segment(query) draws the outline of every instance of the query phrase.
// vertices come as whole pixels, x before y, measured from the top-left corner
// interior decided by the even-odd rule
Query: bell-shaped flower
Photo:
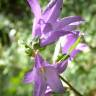
[[[55,67],[50,65],[49,63],[44,60],[43,59],[39,54],[36,54],[35,59],[35,64],[33,70],[32,70],[29,72],[25,74],[24,82],[26,83],[30,83],[33,82],[34,87],[33,96],[45,96],[45,93],[47,89],[47,85],[48,86],[52,89],[52,92],[57,92],[58,94],[58,92],[62,93],[64,92],[64,88],[59,78],[59,75]]]
[[[63,36],[67,34],[71,33],[71,31],[75,30],[77,26],[81,24],[83,21],[84,23],[84,19],[79,16],[74,16],[66,17],[62,19],[59,18],[63,2],[63,0],[50,0],[49,4],[47,6],[44,11],[41,11],[41,8],[39,3],[38,0],[27,0],[35,17],[34,20],[33,25],[33,29],[32,33],[33,37],[35,36],[39,36],[40,38],[40,44],[41,46],[45,46],[49,44],[53,43],[59,39],[59,37]]]
[[[76,55],[80,52],[85,52],[89,51],[89,48],[86,44],[82,43],[79,42],[75,48],[74,47],[72,51],[71,49],[70,55],[69,53],[70,49],[78,39],[80,37],[80,33],[78,32],[74,32],[73,34],[69,34],[65,36],[61,37],[57,43],[54,54],[53,58],[53,62],[55,63],[57,59],[58,55],[61,49],[61,53],[66,55],[67,53],[69,56],[70,57],[65,60],[56,64],[53,65],[57,68],[58,68],[58,72],[61,73],[65,71],[63,70],[65,70],[67,66],[69,61],[73,60]]]
[[[61,46],[62,52],[63,54],[67,54],[70,50],[70,49],[75,43],[78,39],[79,37],[80,39],[81,34],[80,36],[80,32],[76,32],[76,34],[74,31],[74,34],[69,34],[63,37],[61,37],[61,41],[59,42],[61,42]],[[78,43],[74,49],[73,47],[73,51],[72,49],[70,54],[69,54],[71,59],[73,59],[76,55],[78,53],[82,51],[83,52],[87,51],[88,50],[88,46],[86,44],[78,42]]]
[[[62,54],[67,54],[69,50],[72,46],[78,39],[80,36],[79,32],[77,33],[74,32],[74,34],[69,34],[65,36],[60,38],[57,44],[54,55],[54,61],[53,59],[54,64],[52,66],[57,69],[58,73],[60,74],[64,72],[67,67],[68,63],[68,61],[72,61],[70,60],[74,59],[75,56],[80,52],[88,52],[89,50],[89,48],[86,44],[82,43],[78,43],[77,45],[72,51],[69,55],[70,55],[70,57],[63,61],[62,61],[55,63],[57,58],[55,57],[58,56],[60,49],[61,49]],[[45,96],[51,96],[52,94],[52,90],[48,85],[46,92],[45,91]]]

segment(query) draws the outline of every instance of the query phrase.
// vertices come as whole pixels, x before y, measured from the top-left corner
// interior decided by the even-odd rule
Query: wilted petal
[[[34,88],[33,92],[33,96],[45,96],[45,92],[47,87],[46,79],[44,78],[44,74],[42,74],[41,70],[37,70],[37,74],[35,75]]]
[[[54,67],[50,66],[49,66],[47,67],[46,68],[46,72],[45,73],[46,77],[46,81],[48,85],[49,85],[53,92],[57,92],[58,94],[58,92],[63,93],[64,92],[64,88],[59,78],[59,75]]]
[[[74,44],[79,36],[79,32],[75,33],[77,34],[72,33],[74,34],[69,34],[65,36],[60,38],[61,46],[63,55],[64,54],[66,54],[71,46]]]
[[[66,17],[60,20],[57,20],[56,24],[55,25],[55,29],[58,29],[56,30],[64,28],[65,26],[70,24],[73,23],[78,22],[77,25],[81,24],[81,22],[84,22],[84,19],[79,16],[69,16],[71,17]],[[80,22],[80,23],[79,24],[79,22]],[[76,24],[75,23],[75,25],[76,25]]]
[[[24,83],[32,83],[32,82],[35,78],[36,73],[36,69],[34,67],[34,69],[26,73],[24,77]]]
[[[76,55],[77,54],[80,52],[88,52],[89,50],[89,49],[88,45],[84,44],[85,43],[82,43],[78,44],[76,48],[72,51],[71,56],[73,59]]]
[[[27,0],[30,6],[32,11],[37,19],[39,19],[41,15],[41,10],[40,6],[38,2],[38,0]]]
[[[49,44],[53,43],[59,39],[60,37],[70,33],[72,33],[67,31],[61,30],[60,31],[56,31],[50,32],[44,36],[47,36],[45,38],[41,38],[40,44],[41,46],[45,46]]]

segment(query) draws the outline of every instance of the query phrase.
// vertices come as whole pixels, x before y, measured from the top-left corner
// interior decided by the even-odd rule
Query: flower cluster
[[[60,18],[60,14],[63,2],[63,0],[50,0],[49,4],[47,6],[44,10],[42,10],[38,1],[39,0],[27,0],[30,6],[35,18],[34,19],[33,24],[32,37],[38,37],[39,39],[39,40],[38,44],[40,45],[39,47],[41,48],[48,45],[58,41],[56,47],[53,58],[53,64],[49,64],[46,60],[44,60],[40,54],[39,49],[34,49],[34,58],[35,62],[34,66],[31,71],[30,71],[25,74],[24,81],[26,83],[32,83],[32,81],[34,86],[33,95],[31,96],[51,96],[49,95],[53,92],[60,93],[64,93],[65,88],[64,87],[59,77],[60,74],[63,73],[67,66],[69,61],[73,60],[73,59],[76,55],[78,53],[81,51],[82,51],[86,50],[87,46],[87,45],[83,43],[79,43],[82,36],[82,35],[79,30],[78,32],[76,29],[80,24],[84,23],[84,19],[79,16],[73,16],[62,18]],[[61,51],[61,56],[60,54]]]

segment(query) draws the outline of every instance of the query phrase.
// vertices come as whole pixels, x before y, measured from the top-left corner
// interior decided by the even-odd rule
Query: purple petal
[[[37,70],[37,74],[35,76],[34,85],[33,96],[45,96],[45,92],[47,87],[46,80],[44,77],[44,73],[43,75],[42,72],[39,70]]]
[[[53,43],[59,39],[60,37],[70,33],[70,32],[62,30],[58,31],[56,31],[50,32],[44,36],[47,36],[43,38],[41,38],[41,40],[40,45],[43,46],[45,46],[49,44]]]
[[[55,68],[51,66],[47,66],[49,67],[46,67],[46,73],[45,71],[46,81],[48,85],[49,85],[53,92],[58,92],[63,93],[64,92],[64,88],[59,78],[59,76]]]
[[[27,0],[30,6],[32,11],[37,19],[39,19],[41,15],[41,10],[40,6],[38,2],[38,0]]]
[[[79,21],[73,22],[67,25],[78,25],[79,27],[80,24],[84,24],[86,22],[83,20]]]
[[[42,16],[42,19],[44,19],[46,23],[49,22],[51,23],[52,21],[52,23],[56,21],[56,20],[59,16],[60,14],[60,10],[62,6],[63,2],[63,0],[55,0],[51,1],[52,3],[48,5],[48,6],[45,10]]]
[[[52,96],[52,89],[48,86],[47,85],[47,90],[45,92],[45,96]]]
[[[84,44],[85,43],[81,43],[79,44],[78,44],[76,48],[72,51],[71,56],[73,58],[80,52],[85,52],[89,51],[89,49],[88,45]]]
[[[35,79],[36,69],[34,67],[34,69],[26,73],[24,77],[24,83],[33,83],[31,82]]]
[[[35,18],[34,18],[32,30],[32,35],[33,37],[37,36],[41,36],[41,31],[40,24],[39,24],[37,19]]]
[[[64,72],[66,69],[68,65],[68,59],[64,61],[61,61],[61,62],[51,65],[54,66],[56,68],[59,74]]]
[[[79,25],[83,23],[84,22],[80,21],[78,22],[74,22],[70,24],[65,26],[64,28],[63,26],[63,30],[68,31],[74,31]]]
[[[64,27],[63,30],[66,31],[72,31],[76,29],[78,25],[68,25]]]
[[[66,17],[62,19],[57,21],[55,25],[55,29],[58,29],[56,30],[64,28],[65,26],[70,24],[73,23],[78,22],[78,23],[74,25],[80,25],[82,21],[83,24],[84,20],[84,19],[79,16],[69,16],[71,17]]]
[[[53,6],[55,5],[56,2],[56,0],[50,1],[49,4],[47,6],[42,16],[42,19],[40,19],[40,22],[42,22],[40,24],[41,25],[41,31],[42,31],[42,33],[47,33],[48,31],[51,31],[52,28],[51,23],[49,21],[46,21],[46,18],[48,18],[49,15],[51,15],[49,14],[52,10],[51,10]],[[49,14],[49,15],[48,15]]]
[[[43,96],[53,96],[52,93],[53,92],[48,92],[50,93],[45,93],[45,95]]]
[[[41,57],[42,56],[37,53],[35,57],[35,68],[40,68],[44,66],[45,66],[45,64],[44,59]]]
[[[45,23],[41,24],[41,32],[45,34],[46,33],[51,32],[49,31],[53,30],[52,25],[51,23],[47,23],[43,22]]]
[[[47,28],[47,24],[50,24],[51,25],[52,23],[56,22],[56,20],[59,16],[60,15],[60,9],[62,7],[62,4],[63,4],[63,0],[54,0],[49,2],[50,2],[42,15],[42,18],[44,20],[45,24],[42,25],[42,31],[43,33],[47,33],[48,31],[45,30],[47,28],[48,30],[50,30],[50,28]],[[51,28],[52,28],[52,27]]]
[[[73,45],[79,36],[79,32],[75,33],[77,34],[72,33],[74,34],[69,34],[65,36],[60,38],[62,51],[63,54],[66,54],[71,46]]]
[[[81,43],[77,45],[76,50],[79,50],[83,52],[88,52],[89,50],[89,48],[87,44]]]
[[[51,12],[51,8],[56,4],[57,0],[50,0],[50,2],[49,2],[44,10],[43,14],[44,14],[48,13],[46,12],[50,10]]]

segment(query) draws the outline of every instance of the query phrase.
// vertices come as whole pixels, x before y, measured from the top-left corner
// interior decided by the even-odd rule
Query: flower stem
[[[70,83],[61,76],[60,75],[61,80],[67,84],[70,88],[70,89],[74,91],[74,93],[78,96],[84,96],[76,90]]]

